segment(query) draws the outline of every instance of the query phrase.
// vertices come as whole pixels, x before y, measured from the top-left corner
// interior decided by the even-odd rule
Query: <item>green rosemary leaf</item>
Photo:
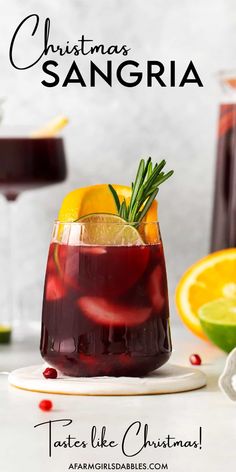
[[[123,218],[124,210],[124,202],[122,202],[120,206],[119,215],[122,219]]]
[[[126,202],[124,199],[122,203],[121,203],[119,215],[120,217],[126,220],[128,219],[128,211],[127,207]]]
[[[165,173],[164,169],[166,162],[164,159],[158,163],[153,164],[150,156],[146,162],[142,158],[139,164],[136,176],[134,181],[131,185],[131,197],[128,205],[125,198],[121,204],[117,193],[113,187],[109,184],[109,188],[113,195],[119,216],[131,223],[137,226],[145,216],[153,202],[159,190],[159,186],[169,178],[173,174],[173,170]]]
[[[130,209],[132,209],[133,204],[135,200],[140,187],[142,184],[143,179],[143,175],[145,168],[145,163],[144,159],[141,159],[136,176],[132,193],[130,203]]]
[[[140,213],[138,220],[138,223],[140,223],[142,219],[143,219],[150,207],[152,203],[156,197],[159,190],[160,189],[156,189],[153,193],[147,200],[141,212]]]
[[[166,160],[163,159],[157,166],[156,168],[158,171],[159,174],[163,168],[164,168],[166,164]]]
[[[158,165],[156,164],[151,175],[147,181],[145,185],[145,188],[150,186],[151,184],[155,183],[158,176],[159,175],[166,164],[166,162],[167,161],[163,160]]]
[[[129,211],[128,216],[128,221],[133,222],[137,221],[136,220],[135,218],[139,208],[140,208],[140,205],[138,200],[135,201],[137,202],[135,202],[131,211]]]
[[[128,207],[126,202],[125,200],[126,214],[126,220],[128,221],[129,208]]]
[[[148,172],[151,172],[152,170],[152,166],[151,157],[149,157],[146,163],[143,174],[143,181],[146,177],[147,175],[148,177]]]
[[[169,171],[168,173],[163,175],[158,181],[158,186],[160,185],[173,175],[174,171]]]
[[[153,168],[151,160],[150,161],[148,166],[147,175],[147,179],[149,179],[153,171]],[[150,157],[149,159],[151,159]],[[154,168],[155,170],[155,167]]]
[[[117,210],[118,214],[120,210],[120,203],[118,195],[116,191],[112,185],[110,183],[108,186],[112,194],[116,205]]]
[[[154,183],[155,185],[158,176],[158,172],[157,169],[155,169],[145,183],[143,187],[144,187],[144,194]]]

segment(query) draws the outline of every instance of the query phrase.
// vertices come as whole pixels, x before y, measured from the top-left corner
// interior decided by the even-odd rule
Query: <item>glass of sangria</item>
[[[152,199],[143,196],[145,204],[140,204],[142,214],[138,222],[132,223],[128,218],[128,212],[133,217],[132,204],[137,211],[137,199],[131,197],[136,184],[132,184],[132,191],[124,187],[127,199],[120,204],[121,187],[104,185],[90,187],[72,192],[65,198],[59,217],[66,214],[73,218],[73,213],[87,212],[86,216],[81,216],[75,221],[65,221],[59,220],[55,222],[49,252],[44,291],[40,350],[42,356],[47,363],[68,376],[142,376],[166,363],[171,355],[171,342],[169,320],[169,307],[166,272],[162,241],[158,221],[150,221],[157,207],[152,194]],[[105,207],[106,213],[97,212],[89,213],[91,205],[94,211]],[[80,201],[73,207],[67,207],[79,197]],[[116,209],[112,204],[113,196],[118,214],[114,214]],[[62,209],[67,205],[66,212]]]
[[[18,315],[16,308],[14,288],[14,271],[12,258],[13,240],[13,224],[14,218],[13,213],[16,202],[19,196],[23,191],[41,188],[45,186],[55,184],[64,181],[67,175],[66,162],[63,138],[53,136],[40,136],[40,133],[30,136],[18,129],[16,134],[12,128],[2,127],[0,137],[0,192],[5,198],[8,204],[7,209],[7,220],[4,222],[8,229],[7,236],[8,246],[8,272],[6,276],[7,281],[5,293],[5,297],[3,293],[2,307],[0,318],[0,342],[9,342],[11,335],[12,325],[22,328],[22,332],[26,332],[26,326],[22,326],[21,314]]]
[[[60,137],[38,137],[16,136],[0,136],[0,191],[8,201],[12,201],[16,200],[20,193],[26,190],[35,189],[54,184],[64,181],[66,177],[66,165],[63,139]]]

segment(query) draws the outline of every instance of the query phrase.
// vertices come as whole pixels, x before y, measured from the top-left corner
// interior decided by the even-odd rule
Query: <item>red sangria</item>
[[[142,376],[166,363],[171,355],[171,342],[169,322],[169,310],[166,271],[163,250],[158,223],[149,220],[156,213],[157,205],[153,198],[151,202],[145,194],[145,202],[149,201],[148,210],[139,217],[145,205],[140,202],[140,207],[132,195],[137,184],[133,184],[133,190],[126,187],[101,185],[79,189],[68,195],[63,203],[60,215],[71,219],[75,210],[79,216],[78,221],[57,221],[54,226],[52,241],[49,252],[45,283],[42,319],[41,353],[46,362],[66,375],[73,376]],[[137,218],[135,224],[129,221],[128,211]],[[122,211],[118,202],[126,195],[126,199]],[[132,201],[136,202],[135,216],[132,212]],[[102,205],[107,213],[96,212]],[[88,213],[91,205],[94,213]],[[149,179],[154,174],[149,170]],[[84,217],[80,212],[86,212]]]
[[[218,139],[218,150],[216,168],[215,195],[214,202],[213,222],[212,231],[212,251],[236,246],[236,140],[236,104],[223,104],[220,108]]]
[[[75,376],[122,375],[142,375],[159,367],[169,359],[171,350],[167,285],[162,243],[134,246],[93,246],[62,244],[53,241],[50,247],[44,297],[42,325],[41,352],[43,357],[47,362],[67,375]]]
[[[226,74],[221,75],[221,80],[225,94],[224,101],[220,106],[219,114],[218,137],[217,157],[214,199],[214,204],[211,241],[211,250],[214,251],[221,249],[228,248],[236,246],[236,83],[235,74]]]
[[[0,330],[4,333],[4,337],[0,335],[0,344],[2,338],[10,340],[10,334],[13,324],[18,336],[24,337],[33,320],[24,318],[24,324],[22,314],[16,306],[20,304],[15,302],[14,280],[15,270],[12,259],[12,239],[14,219],[13,214],[15,210],[15,202],[20,194],[24,191],[32,189],[36,189],[61,182],[65,180],[67,173],[65,152],[63,138],[53,136],[65,123],[67,119],[61,117],[54,120],[45,127],[32,135],[23,135],[13,134],[11,129],[6,127],[1,128],[0,145],[0,191],[4,196],[9,204],[6,212],[7,218],[5,225],[8,229],[8,264],[6,276],[6,294],[0,316]]]
[[[0,137],[0,192],[9,200],[15,200],[22,191],[38,188],[63,181],[66,177],[66,162],[63,142],[62,138],[54,137],[43,138],[17,137]]]

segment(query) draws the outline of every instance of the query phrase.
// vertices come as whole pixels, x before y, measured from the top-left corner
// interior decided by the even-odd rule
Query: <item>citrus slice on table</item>
[[[204,339],[208,339],[203,331],[199,318],[199,309],[205,304],[221,298],[231,299],[236,296],[236,248],[219,251],[211,254],[202,259],[188,269],[181,279],[176,290],[176,302],[177,310],[184,324],[195,334]]]
[[[222,298],[208,303],[202,306],[199,310],[199,314],[200,322],[204,332],[211,341],[219,347],[226,352],[229,352],[236,347],[236,299]]]
[[[108,213],[113,215],[117,215],[117,210],[113,196],[107,184],[100,184],[96,185],[85,187],[74,190],[66,195],[62,203],[62,205],[58,215],[58,220],[61,222],[73,222],[84,216],[96,213]],[[116,191],[121,203],[124,199],[128,204],[131,194],[131,188],[126,186],[118,185],[112,185]],[[149,243],[157,241],[157,232],[156,225],[152,224],[145,224],[145,241]],[[153,201],[153,202],[145,217],[145,223],[157,222],[157,201]]]

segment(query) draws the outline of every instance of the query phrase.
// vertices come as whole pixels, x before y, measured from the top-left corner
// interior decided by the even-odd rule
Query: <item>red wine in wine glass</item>
[[[0,137],[0,192],[10,201],[15,200],[22,191],[34,189],[61,182],[65,180],[67,174],[66,163],[63,139],[59,137],[45,137],[41,138],[25,137]]]

